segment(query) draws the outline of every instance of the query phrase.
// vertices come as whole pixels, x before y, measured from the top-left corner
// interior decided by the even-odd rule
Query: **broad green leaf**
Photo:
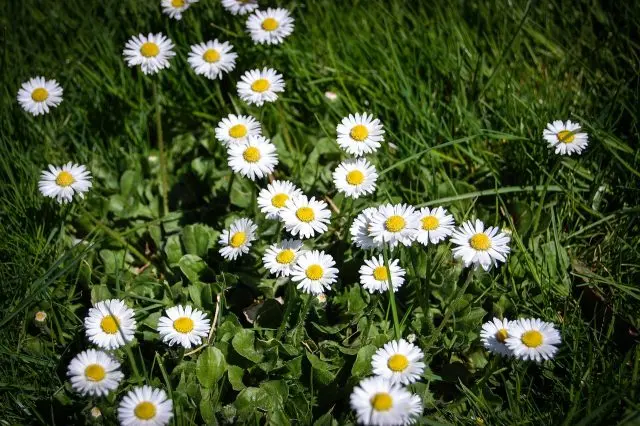
[[[364,377],[370,374],[372,369],[371,366],[371,360],[373,355],[377,349],[374,345],[366,345],[361,347],[357,354],[356,359],[353,365],[351,372],[352,376],[357,377]]]
[[[198,358],[197,362],[196,375],[199,382],[206,388],[212,388],[224,374],[227,368],[227,366],[224,355],[222,353],[218,348],[209,346],[203,352]]]
[[[140,182],[138,175],[135,171],[131,170],[127,170],[122,174],[120,181],[120,192],[122,196],[126,198],[130,195],[136,184]]]
[[[227,370],[228,378],[230,384],[235,391],[240,391],[246,387],[243,382],[244,370],[237,366],[233,365],[229,365]]]
[[[183,255],[182,248],[180,243],[180,239],[178,235],[170,235],[167,239],[164,249],[165,254],[168,262],[170,266],[174,266],[178,264]]]
[[[181,258],[179,262],[179,266],[184,275],[192,282],[199,282],[200,275],[203,271],[207,269],[206,263],[199,257],[195,255],[190,254],[186,254]]]
[[[253,330],[246,329],[238,330],[232,340],[232,346],[239,354],[255,363],[261,362],[262,358],[262,354],[258,352],[255,348],[254,343],[254,334]]]
[[[182,240],[187,254],[190,254],[198,256],[202,258],[206,257],[209,248],[215,244],[214,237],[214,230],[207,226],[200,224],[193,225],[188,225],[183,229],[182,236]]]
[[[307,351],[306,355],[314,371],[314,379],[322,384],[326,385],[334,381],[336,377],[336,373],[332,372],[331,370],[338,368],[321,360],[317,356]]]

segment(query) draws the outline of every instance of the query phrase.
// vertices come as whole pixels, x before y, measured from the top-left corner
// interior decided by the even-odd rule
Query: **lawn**
[[[7,3],[0,17],[3,44],[0,113],[0,236],[0,391],[1,424],[118,424],[118,405],[127,392],[142,384],[162,389],[174,404],[171,424],[341,425],[358,423],[349,397],[361,381],[373,374],[371,356],[388,342],[404,337],[423,352],[424,372],[402,392],[414,393],[423,405],[416,420],[426,425],[640,425],[640,175],[638,94],[640,90],[640,2],[561,1],[259,1],[261,8],[281,6],[290,10],[296,27],[281,45],[254,44],[245,27],[246,16],[233,16],[216,0],[199,0],[176,21],[163,14],[159,1],[124,0],[117,2],[39,0]],[[355,245],[349,228],[362,210],[389,203],[446,208],[458,225],[476,218],[508,235],[510,254],[490,270],[468,267],[456,257],[454,241],[364,250]],[[292,181],[305,195],[324,201],[332,215],[325,231],[304,240],[307,250],[319,250],[334,259],[338,277],[320,296],[299,290],[291,277],[277,277],[264,267],[263,256],[269,246],[292,236],[285,223],[265,217],[256,197],[273,179]],[[112,352],[125,377],[109,396],[83,396],[73,389],[66,370],[76,354],[97,346],[88,339],[83,321],[94,303],[119,298],[135,311],[135,337]],[[339,164],[352,156],[338,146],[336,127],[349,114],[368,112],[381,121],[385,132],[380,148],[365,157],[378,172],[375,192],[351,199],[337,189],[332,174]],[[553,325],[561,337],[557,353],[542,363],[494,354],[482,346],[481,326],[494,318],[538,318]],[[279,162],[270,176],[250,180],[229,168],[227,148],[215,137],[219,121],[231,114],[252,115],[276,149]],[[169,68],[150,76],[127,64],[121,52],[132,35],[162,32],[176,44]],[[175,305],[191,305],[211,320],[201,343],[187,349],[166,344],[157,330],[158,320]],[[89,192],[64,205],[39,193],[41,171],[70,162],[86,165],[93,179]],[[238,55],[235,69],[216,81],[196,74],[187,61],[190,45],[215,39],[230,42]],[[239,98],[236,86],[246,70],[272,68],[282,74],[286,86],[275,101],[253,106]],[[32,116],[15,100],[22,83],[39,75],[56,80],[64,90],[62,103],[45,115]],[[359,270],[366,260],[383,255],[386,274],[392,257],[407,272],[399,291],[371,293],[362,285]],[[558,155],[543,137],[543,129],[554,120],[578,122],[590,141],[581,154]],[[238,218],[250,218],[258,227],[248,252],[231,261],[219,254],[221,234]]]

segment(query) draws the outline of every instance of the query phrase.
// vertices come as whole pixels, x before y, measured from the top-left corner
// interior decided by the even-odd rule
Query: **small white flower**
[[[561,337],[559,333],[555,328],[554,324],[545,322],[538,319],[521,319],[510,322],[508,332],[509,337],[506,340],[506,344],[516,358],[524,360],[531,360],[539,362],[553,358],[558,350],[558,346],[561,342]]]
[[[416,241],[426,246],[430,243],[433,244],[437,244],[447,238],[453,233],[454,225],[454,220],[453,216],[448,214],[447,210],[442,207],[438,207],[433,209],[425,208],[420,209],[419,214],[421,225],[416,236]]]
[[[199,0],[162,0],[161,5],[163,9],[163,13],[167,15],[172,19],[181,20],[182,16],[182,12],[186,11],[192,3],[195,3]]]
[[[322,251],[314,250],[301,254],[293,268],[291,279],[298,283],[296,287],[306,293],[317,295],[323,293],[325,289],[329,290],[333,284],[337,279],[338,269],[334,268],[335,262],[331,256]]]
[[[293,32],[294,26],[294,20],[287,9],[279,8],[269,8],[265,11],[256,10],[248,19],[246,25],[248,31],[255,44],[279,44],[283,42],[285,38]]]
[[[425,367],[423,362],[424,355],[420,348],[402,339],[385,344],[383,348],[378,349],[372,358],[373,374],[389,379],[391,382],[406,385],[410,384],[420,379]]]
[[[376,183],[378,175],[374,166],[369,163],[366,159],[352,159],[342,162],[333,173],[333,179],[338,191],[344,193],[346,197],[358,198],[363,195],[369,194],[374,192],[376,188]]]
[[[326,91],[325,94],[325,96],[329,101],[333,101],[337,100],[338,96],[335,92],[330,91]]]
[[[285,277],[291,275],[294,266],[299,256],[304,253],[302,240],[285,239],[280,243],[270,245],[263,257],[263,263],[265,268],[269,270],[271,274],[275,274],[278,277],[282,276]]]
[[[374,119],[372,115],[366,113],[362,114],[356,113],[355,115],[351,114],[347,117],[343,118],[342,122],[337,127],[337,141],[340,147],[348,153],[358,157],[367,154],[375,152],[381,145],[384,140],[384,131],[379,119]]]
[[[196,74],[203,75],[209,79],[222,79],[224,73],[228,73],[235,68],[237,55],[233,50],[233,46],[227,42],[219,42],[216,38],[215,40],[197,44],[191,46],[191,50],[188,57],[188,61]]]
[[[556,154],[566,155],[579,154],[588,146],[588,134],[581,131],[580,125],[569,120],[565,123],[559,120],[547,124],[547,128],[543,132],[543,138],[549,143],[549,147],[554,148]]]
[[[36,116],[48,113],[50,109],[58,106],[62,101],[63,90],[56,80],[47,80],[43,77],[39,76],[31,79],[24,83],[22,85],[18,92],[17,97],[18,102],[25,111],[30,113],[34,116]]]
[[[242,218],[235,221],[231,224],[229,229],[225,229],[221,234],[219,239],[219,243],[222,247],[218,252],[227,260],[233,260],[242,255],[248,253],[253,241],[257,239],[256,235],[257,227],[251,219]]]
[[[257,135],[249,136],[246,143],[237,145],[230,146],[228,152],[228,164],[234,172],[255,181],[257,179],[262,178],[273,172],[278,163],[278,157],[275,146],[267,138]]]
[[[260,136],[262,132],[260,122],[251,116],[247,115],[238,115],[230,114],[219,122],[215,132],[216,138],[226,147],[244,144],[248,142],[248,138],[252,136]]]
[[[123,53],[128,66],[133,67],[140,65],[141,69],[144,74],[154,74],[170,66],[169,59],[176,55],[173,50],[174,46],[171,40],[161,33],[155,34],[150,33],[146,36],[140,34],[131,38],[126,44]]]
[[[313,196],[310,200],[306,195],[300,195],[289,199],[285,204],[285,208],[280,211],[280,217],[286,230],[294,236],[304,239],[313,237],[317,234],[322,234],[328,230],[327,225],[330,221],[331,214],[325,202],[321,200],[316,200]]]
[[[127,307],[123,300],[111,299],[95,303],[88,313],[84,320],[84,324],[87,335],[90,341],[101,348],[111,350],[121,347],[133,340],[136,327],[135,313],[131,308]]]
[[[244,15],[253,11],[259,7],[257,0],[222,0],[222,4],[224,8],[234,15]]]
[[[362,211],[355,219],[350,229],[350,233],[352,237],[352,240],[356,246],[363,249],[378,248],[382,247],[382,244],[374,241],[373,237],[370,232],[371,228],[371,218],[378,212],[378,208],[370,207]]]
[[[248,71],[241,77],[241,81],[237,83],[238,96],[245,102],[258,106],[262,106],[266,102],[272,102],[276,101],[278,97],[278,93],[284,92],[285,83],[281,75],[276,70],[264,67],[262,70],[256,69]]]
[[[164,426],[168,424],[173,415],[173,405],[171,401],[164,390],[145,385],[133,389],[127,393],[118,406],[118,417],[121,426]]]
[[[46,322],[47,317],[47,313],[43,311],[38,311],[34,316],[35,321],[38,323],[42,323]]]
[[[100,396],[105,396],[110,392],[118,388],[120,382],[124,376],[120,369],[120,363],[103,351],[90,349],[80,353],[72,359],[68,367],[68,374],[72,386],[75,391],[83,395]]]
[[[210,322],[205,313],[193,308],[189,305],[185,306],[178,305],[167,309],[165,316],[160,317],[157,328],[162,340],[170,346],[177,344],[188,349],[202,342],[202,338],[207,336],[209,330]]]
[[[395,293],[404,283],[405,270],[399,266],[399,260],[390,258],[389,263],[390,278],[384,263],[383,256],[378,257],[366,260],[364,265],[362,265],[359,271],[360,275],[360,282],[364,288],[371,293],[388,291],[390,280],[393,285],[393,289]]]
[[[417,235],[420,224],[419,215],[412,206],[404,204],[391,205],[390,203],[379,207],[377,212],[372,216],[369,233],[373,237],[374,241],[380,244],[388,243],[392,249],[400,243],[406,246],[410,246]]]
[[[43,171],[38,185],[41,193],[46,197],[55,198],[58,203],[62,204],[71,202],[76,193],[80,198],[84,198],[84,193],[87,192],[92,185],[91,178],[91,173],[87,170],[85,166],[70,162],[60,167],[54,166],[50,164],[47,170]]]
[[[280,213],[284,208],[289,199],[303,195],[302,191],[289,181],[282,181],[276,180],[271,183],[265,188],[261,190],[258,196],[258,204],[262,213],[266,214],[266,218],[271,220],[280,218]]]
[[[493,353],[504,356],[511,356],[511,350],[506,345],[506,340],[509,336],[509,329],[511,322],[506,319],[502,320],[493,317],[493,320],[483,324],[481,333],[480,334],[482,343],[486,349]]]
[[[101,411],[98,407],[92,407],[92,409],[90,411],[92,418],[96,419],[102,416],[102,412]]]
[[[497,266],[498,262],[506,262],[506,257],[510,251],[509,245],[510,238],[497,227],[490,227],[485,230],[483,222],[477,219],[474,226],[473,222],[467,221],[454,231],[450,241],[457,245],[452,251],[455,259],[462,259],[463,263],[467,267],[473,264],[476,268],[480,265],[486,272],[493,266]]]
[[[358,423],[366,425],[379,426],[408,425],[413,424],[422,413],[423,408],[420,397],[411,393],[405,388],[382,377],[371,377],[363,380],[354,389],[350,397],[350,406],[356,411]]]

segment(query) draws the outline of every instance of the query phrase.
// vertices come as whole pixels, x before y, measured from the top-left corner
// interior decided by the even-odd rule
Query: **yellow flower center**
[[[42,102],[46,100],[49,96],[49,95],[48,91],[44,88],[37,88],[32,92],[31,96],[33,101],[38,102]]]
[[[279,26],[279,23],[273,18],[268,18],[264,19],[261,25],[263,30],[268,31],[272,31],[276,30]]]
[[[565,130],[563,130],[559,132],[558,131],[557,136],[559,142],[567,144],[573,142],[575,138],[575,136],[572,132]]]
[[[143,401],[136,406],[134,410],[134,413],[137,418],[141,420],[149,420],[154,418],[156,414],[156,406],[152,403],[147,401]]]
[[[272,197],[271,202],[273,206],[277,208],[281,208],[285,206],[286,202],[289,198],[288,194],[283,193],[279,193]]]
[[[241,138],[246,136],[248,132],[248,131],[245,125],[241,124],[236,124],[229,129],[229,135],[233,138]]]
[[[181,317],[177,319],[176,319],[173,324],[174,328],[177,332],[185,334],[190,332],[193,330],[194,326],[194,322],[191,318],[185,317]]]
[[[385,227],[388,231],[393,232],[398,232],[405,228],[406,224],[406,223],[405,219],[401,216],[397,215],[394,215],[390,217],[385,221]]]
[[[213,63],[218,62],[220,58],[220,54],[217,50],[213,49],[209,49],[204,52],[203,56],[203,60],[208,63]]]
[[[232,236],[230,240],[230,244],[233,248],[237,248],[244,244],[246,240],[246,233],[244,232],[237,232]]]
[[[307,277],[311,280],[319,280],[323,275],[323,269],[320,265],[316,264],[313,264],[308,267],[305,272]]]
[[[184,6],[185,6],[185,0],[172,0],[171,5],[175,8],[180,8]]]
[[[365,140],[368,136],[369,132],[366,126],[359,124],[358,124],[351,129],[350,134],[351,138],[355,140],[360,142]]]
[[[530,348],[535,348],[539,346],[543,343],[543,335],[539,331],[535,330],[531,330],[522,334],[521,339],[522,343],[526,346]]]
[[[160,50],[157,44],[152,42],[145,42],[140,48],[140,52],[144,57],[148,58],[157,56],[159,54]]]
[[[255,163],[259,161],[261,157],[261,155],[259,149],[255,147],[249,147],[243,152],[243,156],[244,160],[250,163]]]
[[[496,340],[501,343],[505,343],[506,340],[508,336],[508,333],[506,329],[504,328],[502,328],[497,331],[495,335]]]
[[[71,173],[66,171],[61,171],[58,175],[55,180],[56,184],[63,187],[67,187],[71,185],[75,182],[75,180]]]
[[[426,231],[432,231],[438,228],[439,224],[439,220],[434,216],[426,216],[421,219],[422,225],[422,229]]]
[[[491,241],[487,235],[483,233],[477,233],[470,238],[469,241],[470,246],[475,250],[484,251],[488,250],[491,246]]]
[[[390,369],[395,372],[400,372],[405,370],[409,366],[409,361],[405,355],[399,354],[395,354],[389,358],[387,364]]]
[[[301,221],[307,223],[313,221],[315,219],[315,215],[313,209],[309,207],[302,207],[296,210],[296,217]]]
[[[276,258],[277,262],[281,264],[289,264],[294,260],[295,256],[295,254],[293,250],[287,249],[282,251],[276,256]]]
[[[89,364],[85,369],[84,373],[86,377],[89,381],[98,382],[102,381],[105,378],[106,374],[104,367],[98,364]]]
[[[347,182],[351,185],[361,185],[364,180],[364,175],[361,171],[357,170],[352,170],[354,171],[349,172],[346,177]]]
[[[393,400],[390,394],[383,392],[377,393],[371,398],[370,403],[374,410],[379,411],[388,411],[392,408],[393,404]]]
[[[260,93],[265,91],[269,89],[270,85],[270,82],[266,79],[262,78],[257,80],[252,83],[251,88],[254,92],[258,92]]]
[[[114,334],[118,332],[118,328],[119,322],[115,317],[111,315],[106,315],[101,321],[100,326],[103,331],[104,332],[108,334]]]
[[[373,274],[374,278],[378,281],[385,281],[388,279],[388,275],[387,270],[385,266],[379,266],[374,269]]]

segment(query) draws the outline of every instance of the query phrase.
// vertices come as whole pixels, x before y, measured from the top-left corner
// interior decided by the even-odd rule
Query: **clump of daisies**
[[[284,92],[285,84],[281,74],[274,69],[265,67],[262,70],[258,69],[248,71],[241,77],[241,81],[237,85],[238,95],[243,101],[260,107],[266,102],[273,102],[277,100],[278,94]]]
[[[191,46],[188,61],[196,74],[204,76],[212,80],[221,79],[224,73],[230,73],[235,67],[238,54],[233,51],[233,46],[227,42],[219,42],[216,38],[215,40],[197,44]]]
[[[70,162],[60,167],[54,166],[50,164],[47,170],[43,171],[38,185],[41,193],[47,197],[53,198],[60,204],[68,203],[73,200],[74,194],[84,199],[84,194],[92,187],[91,174],[85,166]]]
[[[484,347],[491,352],[503,356],[512,356],[519,359],[540,362],[554,358],[561,340],[560,334],[553,324],[536,319],[522,319],[511,321],[503,319],[494,318],[483,325],[480,335]]]
[[[63,90],[56,80],[47,80],[43,77],[38,77],[32,78],[23,84],[18,92],[17,97],[18,102],[25,111],[30,113],[34,116],[42,115],[48,113],[50,109],[58,106],[62,101]]]
[[[566,155],[581,154],[588,144],[588,134],[581,131],[582,129],[579,123],[572,122],[571,120],[564,122],[560,120],[556,120],[551,123],[548,123],[546,128],[543,132],[543,137],[548,143],[550,148],[554,148],[556,154]]]
[[[162,69],[169,68],[170,64],[169,60],[175,55],[173,42],[161,33],[154,34],[150,32],[147,36],[140,34],[131,38],[126,44],[123,54],[129,67],[134,67],[139,65],[143,73],[149,75],[158,73]]]
[[[256,10],[247,20],[246,28],[255,44],[280,44],[293,32],[294,26],[294,20],[290,15],[289,11],[283,8],[269,8],[265,11]]]

